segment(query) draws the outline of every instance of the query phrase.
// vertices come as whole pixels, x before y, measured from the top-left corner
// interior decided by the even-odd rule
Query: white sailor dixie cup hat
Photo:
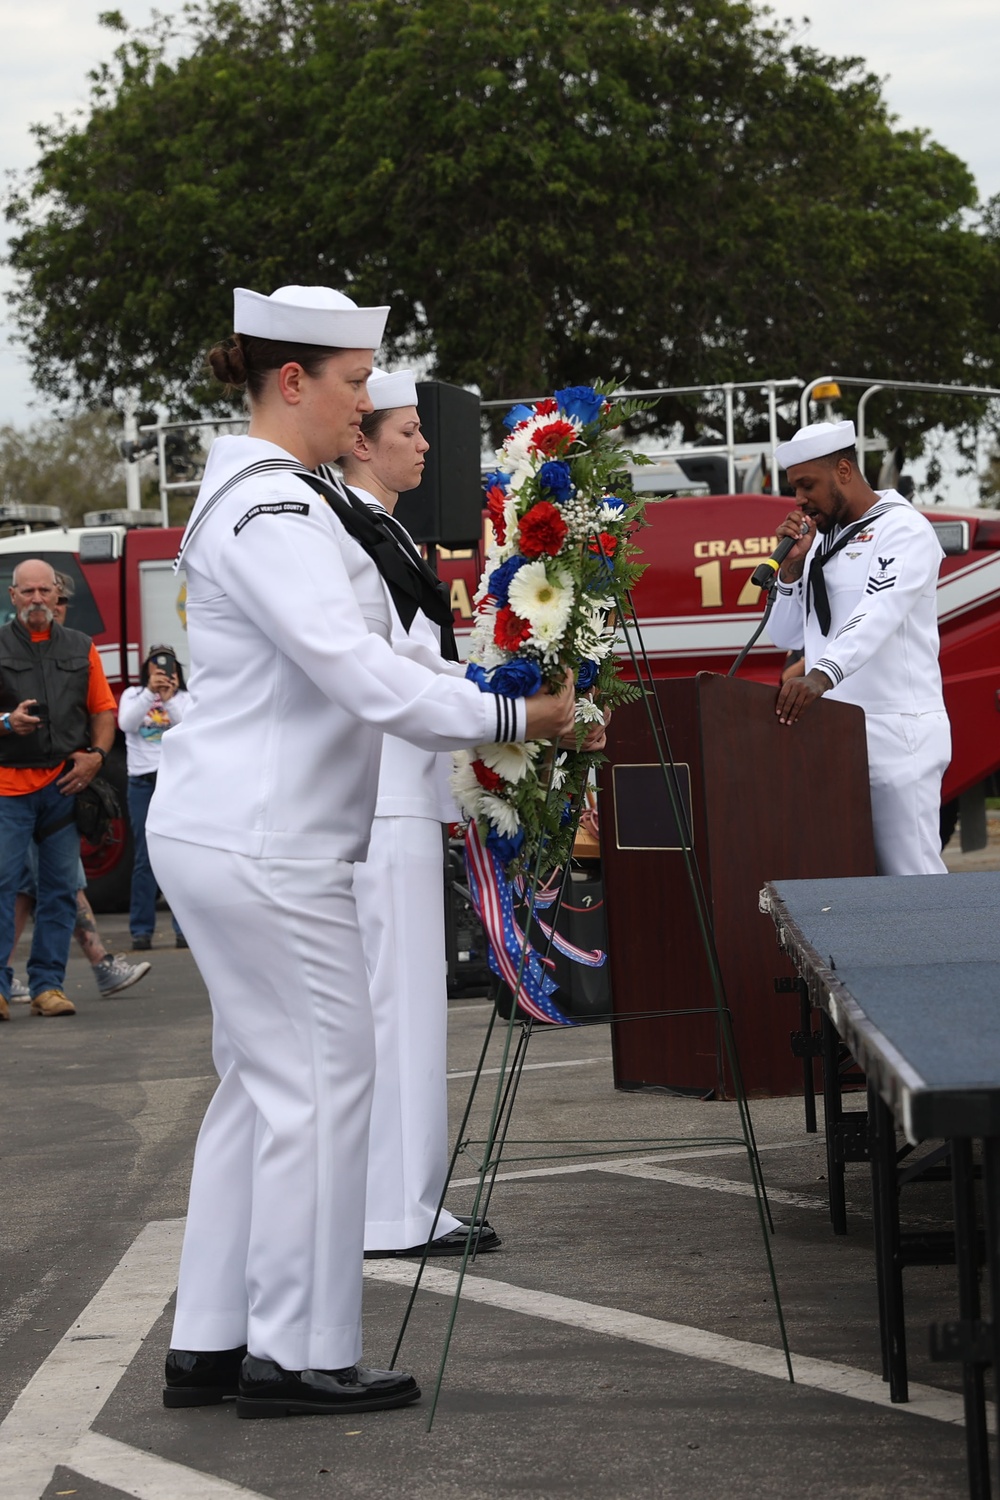
[[[798,464],[815,460],[854,446],[856,442],[856,431],[853,421],[819,422],[801,428],[790,441],[776,446],[776,456],[779,464],[785,471]]]
[[[304,287],[291,285],[280,288],[268,296],[240,287],[234,289],[234,332],[276,341],[350,349],[376,349],[381,342],[390,307],[359,308],[349,297],[330,288],[319,286]]]
[[[368,381],[368,394],[376,410],[417,406],[418,398],[414,373],[410,370],[387,372],[374,367]]]

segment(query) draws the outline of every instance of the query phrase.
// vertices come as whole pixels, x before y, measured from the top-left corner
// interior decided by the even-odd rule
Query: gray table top
[[[1000,1133],[1000,872],[951,876],[887,877],[772,882],[762,894],[761,905],[775,920],[780,941],[807,982],[813,1002],[824,1009],[890,1107],[910,1140]]]

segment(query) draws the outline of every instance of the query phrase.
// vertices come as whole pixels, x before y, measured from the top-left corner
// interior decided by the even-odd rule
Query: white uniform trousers
[[[369,1146],[365,1249],[378,1250],[408,1248],[427,1242],[448,1171],[447,1076],[447,1008],[442,824],[422,817],[375,817],[367,861],[354,865],[354,884],[369,980],[376,1041],[376,1073]],[[433,1233],[438,1237],[459,1226],[457,1218],[443,1210]]]
[[[365,1180],[374,1054],[373,1032],[353,890],[352,864],[331,859],[258,859],[149,834],[149,850],[155,875],[187,938],[209,992],[215,1024],[214,1055],[221,1078],[197,1140],[172,1339],[174,1348],[209,1351],[247,1344],[250,1352],[292,1370],[347,1367],[360,1358]]]
[[[873,825],[877,871],[882,875],[944,874],[948,870],[941,856],[940,831],[940,798],[942,777],[951,759],[950,726],[946,711],[912,714],[866,714],[866,724]]]

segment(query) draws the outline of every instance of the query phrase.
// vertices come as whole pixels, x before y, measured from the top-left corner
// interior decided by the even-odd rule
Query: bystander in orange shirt
[[[28,768],[0,766],[0,796],[12,796],[25,795],[44,788],[64,773],[65,761],[52,768]],[[89,716],[104,712],[117,713],[117,705],[106,678],[96,646],[91,642],[89,653],[89,677],[86,707]],[[49,639],[50,631],[31,633],[32,643]],[[81,744],[80,749],[87,748]]]

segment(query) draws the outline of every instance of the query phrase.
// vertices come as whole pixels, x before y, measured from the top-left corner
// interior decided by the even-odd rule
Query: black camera
[[[164,674],[170,677],[176,675],[177,669],[177,658],[171,654],[163,652],[155,654],[149,658],[150,664],[156,665]]]

